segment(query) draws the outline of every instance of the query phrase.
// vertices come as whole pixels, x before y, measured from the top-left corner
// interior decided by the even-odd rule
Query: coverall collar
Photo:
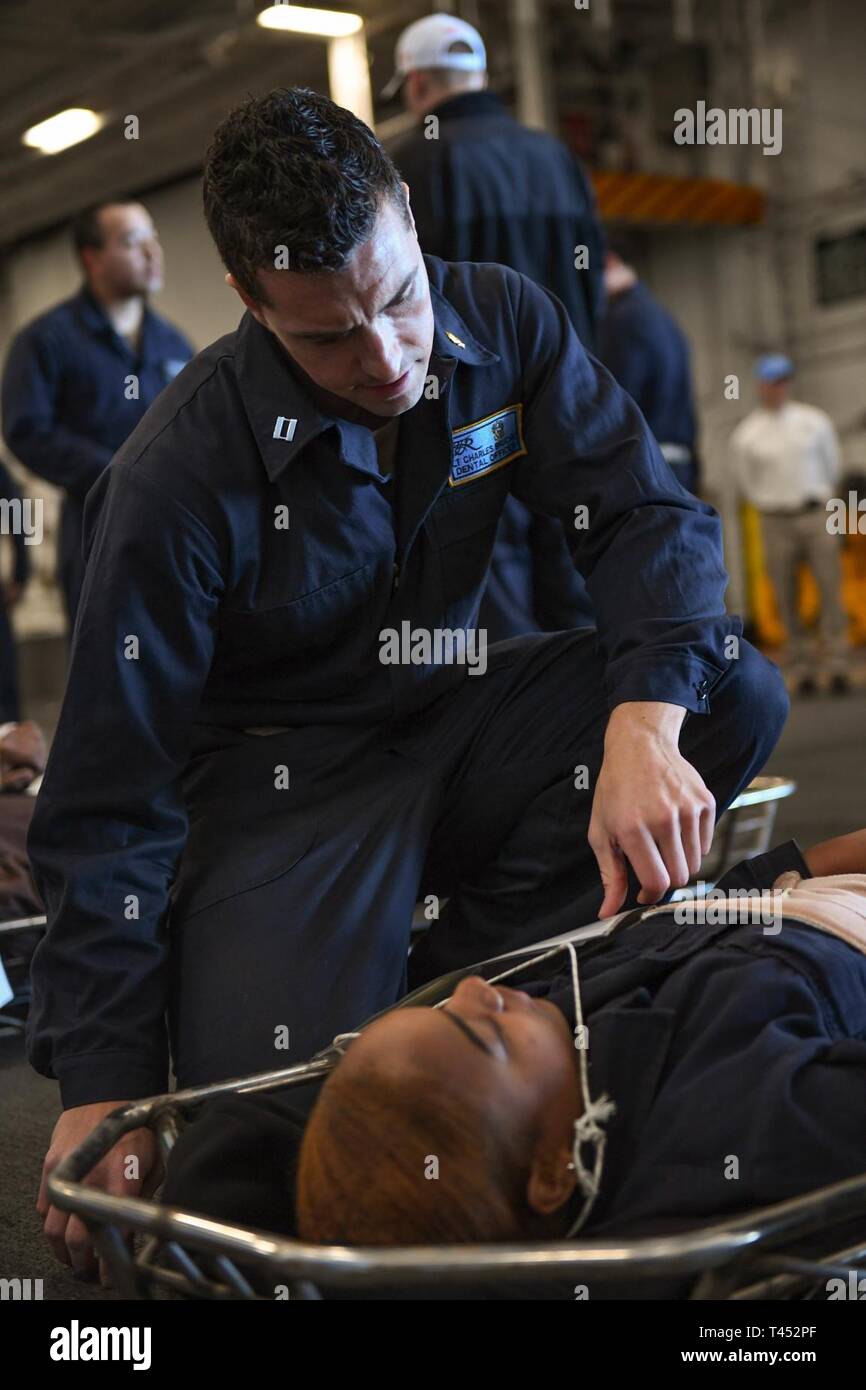
[[[484,115],[508,115],[507,110],[501,98],[493,92],[485,89],[465,92],[446,98],[432,110],[439,118],[454,119]]]
[[[150,346],[153,339],[155,316],[147,300],[144,301],[138,352],[134,352],[125,339],[118,333],[101,303],[92,292],[85,281],[76,297],[77,309],[80,319],[93,332],[108,339],[116,346],[120,346],[125,356],[141,361],[148,360]]]
[[[434,319],[434,337],[431,361],[436,357],[483,366],[501,361],[498,355],[478,342],[455,309],[431,280],[430,290]]]
[[[376,473],[375,451],[362,447],[371,432],[322,411],[313,400],[272,333],[246,311],[236,333],[235,363],[238,383],[244,407],[270,482],[275,481],[290,462],[313,440],[334,426],[339,432],[344,462],[365,472]],[[471,366],[487,366],[501,361],[498,355],[479,343],[449,301],[431,281],[430,290],[434,321],[434,338],[427,374],[439,376],[441,383],[449,379],[459,361]]]

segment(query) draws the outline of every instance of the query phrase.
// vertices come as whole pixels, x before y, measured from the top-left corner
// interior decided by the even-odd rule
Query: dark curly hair
[[[259,303],[268,304],[256,272],[274,266],[277,246],[286,246],[291,271],[314,272],[342,269],[356,247],[369,240],[384,197],[406,211],[398,171],[372,131],[349,111],[308,88],[281,88],[259,97],[250,97],[219,124],[206,156],[203,190],[205,218],[224,264],[243,289]]]

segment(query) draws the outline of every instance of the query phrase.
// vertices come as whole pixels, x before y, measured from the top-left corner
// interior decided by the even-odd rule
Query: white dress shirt
[[[731,438],[738,480],[743,493],[756,508],[763,511],[798,511],[812,499],[824,503],[831,495],[839,480],[841,465],[837,438],[831,419],[822,410],[789,400],[779,410],[755,409],[736,428]]]

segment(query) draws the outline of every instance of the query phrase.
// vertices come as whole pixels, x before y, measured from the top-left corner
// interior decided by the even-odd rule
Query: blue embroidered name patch
[[[453,454],[449,485],[456,486],[502,466],[516,457],[527,453],[522,434],[522,404],[517,404],[454,431],[452,436]]]

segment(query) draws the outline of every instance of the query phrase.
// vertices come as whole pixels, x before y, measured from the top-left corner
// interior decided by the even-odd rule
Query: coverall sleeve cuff
[[[812,874],[796,841],[791,839],[766,852],[740,862],[725,873],[715,886],[725,892],[737,889],[757,889],[770,890],[780,874],[793,869],[804,878],[810,878]]]
[[[669,661],[652,664],[637,664],[608,682],[608,707],[610,712],[621,703],[650,701],[679,705],[692,714],[708,714],[710,710],[709,694],[726,672],[694,658],[673,665]]]
[[[94,1053],[73,1055],[65,1059],[55,1058],[52,1064],[52,1070],[60,1085],[61,1100],[64,1109],[90,1104],[115,1100],[119,1103],[164,1094],[169,1089],[166,1070],[155,1063],[143,1063],[140,1054],[114,1052]]]

